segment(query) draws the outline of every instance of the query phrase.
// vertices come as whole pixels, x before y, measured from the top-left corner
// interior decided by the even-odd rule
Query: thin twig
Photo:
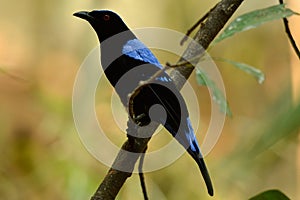
[[[189,60],[191,61],[189,62],[184,60],[182,61],[177,62],[176,64],[172,64],[168,62],[167,62],[165,66],[164,66],[158,71],[147,80],[145,81],[140,81],[137,88],[131,93],[127,96],[131,96],[134,95],[137,90],[142,86],[152,82],[164,72],[170,68],[174,68],[183,66],[187,67],[189,66],[193,66],[190,62],[198,60],[201,56],[200,55],[195,57]]]
[[[26,80],[26,79],[22,77],[9,72],[6,70],[0,67],[0,73],[2,73],[13,79],[17,81],[28,82],[28,80]]]
[[[138,88],[142,85],[144,85],[152,82],[159,76],[169,68],[169,66],[165,65],[167,66],[165,66],[158,71],[151,77],[149,79],[145,81],[140,81],[139,84]]]
[[[139,174],[140,182],[144,198],[144,200],[148,200],[149,199],[148,196],[147,192],[146,187],[143,171],[143,166],[145,155],[147,148],[147,146],[143,152],[143,153],[140,157],[139,166],[138,171],[139,169]]]
[[[289,39],[290,42],[293,48],[299,59],[300,59],[300,52],[294,39],[291,33],[288,22],[288,19],[284,17],[283,19],[284,27],[285,25],[285,30]],[[284,4],[283,0],[279,0],[280,5],[281,4]]]
[[[167,62],[165,66],[164,66],[158,71],[147,80],[145,81],[140,81],[138,87],[129,95],[134,94],[134,91],[141,86],[152,82],[164,72],[170,68],[174,68],[178,67],[177,63],[176,65],[171,65],[171,64]]]

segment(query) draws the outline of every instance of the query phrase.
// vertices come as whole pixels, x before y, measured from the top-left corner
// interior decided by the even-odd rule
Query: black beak
[[[81,12],[77,12],[73,14],[74,16],[84,19],[88,21],[93,18],[93,17],[89,15],[89,12],[85,11],[79,11]]]

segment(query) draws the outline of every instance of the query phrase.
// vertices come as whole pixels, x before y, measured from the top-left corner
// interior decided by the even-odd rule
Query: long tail
[[[201,155],[198,155],[193,151],[189,148],[187,150],[188,152],[194,159],[197,163],[199,167],[204,180],[205,181],[208,193],[211,196],[213,196],[214,192],[212,182],[209,175],[208,171],[205,164],[204,160]]]

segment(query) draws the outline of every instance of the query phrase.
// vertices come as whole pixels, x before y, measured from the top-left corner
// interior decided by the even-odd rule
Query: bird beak
[[[79,11],[81,12],[77,12],[73,14],[74,16],[84,19],[88,21],[93,18],[90,14],[89,16],[89,12],[85,11]]]

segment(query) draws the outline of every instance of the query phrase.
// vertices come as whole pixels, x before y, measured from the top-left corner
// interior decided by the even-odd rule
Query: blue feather
[[[172,82],[172,79],[170,77],[164,76],[160,76],[156,78],[156,80],[164,82]]]
[[[129,40],[123,47],[122,52],[123,54],[135,59],[142,61],[146,63],[154,64],[156,66],[160,69],[163,69],[162,65],[161,65],[157,59],[153,54],[150,49],[145,46],[140,40],[136,39],[131,39],[133,40]],[[162,82],[172,82],[172,79],[165,73],[164,73],[160,76],[155,79]]]
[[[182,122],[185,124],[181,124],[181,130],[183,129],[183,131],[176,132],[170,124],[166,124],[164,125],[167,130],[174,136],[177,135],[176,139],[186,148],[190,147],[191,150],[198,155],[198,154],[201,155],[200,148],[198,143],[189,117],[188,118],[187,116],[186,121]],[[176,134],[180,134],[178,135]]]
[[[130,40],[123,46],[122,53],[132,58],[156,65],[157,67],[161,69],[163,68],[157,59],[153,54],[140,40],[136,39],[131,39],[133,40]]]
[[[186,121],[187,123],[188,128],[189,129],[185,130],[185,136],[188,138],[190,147],[193,152],[200,153],[200,150],[199,145],[195,136],[189,117],[188,117]]]

